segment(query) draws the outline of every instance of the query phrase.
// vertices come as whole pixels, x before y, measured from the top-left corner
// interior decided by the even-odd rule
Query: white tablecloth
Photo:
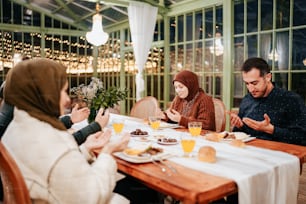
[[[207,173],[232,179],[237,183],[238,187],[239,203],[242,204],[293,204],[297,202],[299,175],[300,170],[299,159],[295,156],[282,152],[259,148],[248,145],[244,148],[235,147],[223,142],[211,142],[201,138],[197,138],[196,146],[193,152],[196,155],[200,147],[206,145],[214,147],[217,152],[217,159],[216,163],[207,163],[199,161],[196,157],[190,158],[181,157],[183,152],[180,144],[174,145],[159,145],[156,143],[144,143],[132,138],[129,145],[131,146],[140,145],[152,145],[161,147],[166,151],[170,152],[175,156],[168,159],[172,161],[184,166],[198,170]],[[189,134],[170,129],[165,129],[158,131],[153,131],[147,124],[137,121],[133,121],[125,116],[125,126],[123,131],[129,132],[139,128],[143,130],[148,131],[151,136],[155,134],[175,137],[179,139],[180,134]],[[112,114],[111,116],[109,128],[111,128],[111,120],[121,116]]]

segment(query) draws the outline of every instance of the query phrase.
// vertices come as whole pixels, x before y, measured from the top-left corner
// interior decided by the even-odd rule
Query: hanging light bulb
[[[210,53],[212,54],[216,54],[214,55],[219,56],[223,54],[224,48],[221,41],[221,33],[217,32],[216,35],[215,39],[215,43],[214,46],[210,46]]]
[[[96,12],[97,12],[93,17],[93,24],[92,29],[91,31],[86,33],[86,40],[90,43],[96,46],[99,46],[106,43],[108,39],[109,35],[103,31],[102,22],[102,15],[99,14],[99,5],[97,2],[96,7]]]

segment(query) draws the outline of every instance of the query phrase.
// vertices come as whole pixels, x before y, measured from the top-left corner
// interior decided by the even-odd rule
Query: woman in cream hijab
[[[17,163],[25,179],[33,203],[61,203],[65,204],[72,203],[88,204],[107,203],[128,203],[129,201],[117,194],[112,193],[116,183],[117,167],[116,162],[110,154],[114,152],[123,150],[127,145],[129,138],[129,134],[125,134],[120,141],[114,142],[109,141],[111,134],[109,130],[104,133],[99,132],[89,136],[85,143],[79,147],[72,136],[58,118],[64,113],[65,107],[70,101],[68,94],[67,95],[68,84],[66,76],[66,70],[63,65],[47,59],[36,59],[32,60],[28,60],[18,63],[8,74],[6,80],[6,86],[4,92],[4,98],[8,104],[15,106],[14,113],[14,117],[3,136],[2,141]],[[109,117],[107,110],[105,117]],[[94,156],[93,151],[99,156]]]

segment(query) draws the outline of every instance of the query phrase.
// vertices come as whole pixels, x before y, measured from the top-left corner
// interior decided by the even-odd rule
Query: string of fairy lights
[[[85,37],[71,37],[74,39],[64,39],[61,37],[45,35],[44,39],[45,41],[45,47],[43,51],[43,57],[55,60],[63,64],[67,67],[67,73],[73,74],[94,73],[93,64],[94,59],[91,55],[93,47],[90,44],[86,43]],[[41,43],[42,33],[21,33],[22,37],[18,36],[18,40],[13,39],[12,32],[4,32],[4,31],[0,33],[0,71],[2,71],[6,68],[12,68],[17,63],[25,56],[29,58],[42,57],[42,50]],[[120,39],[109,39],[110,42],[99,48],[99,54],[97,58],[97,73],[112,72],[120,72],[121,65],[120,52]],[[162,49],[153,48],[149,53],[149,58],[145,66],[147,70],[152,70],[152,72],[157,72],[156,68],[158,67],[157,63],[161,59],[158,59],[163,51]],[[129,51],[124,53],[124,67],[126,72],[133,73],[137,73],[137,68],[134,59],[134,55],[132,51]],[[131,42],[125,42],[125,46],[132,46]],[[63,38],[69,38],[67,36]]]
[[[79,41],[81,42],[74,42],[70,40],[52,36],[45,36],[46,47],[44,49],[44,57],[49,58],[62,63],[67,67],[67,72],[72,74],[89,73],[93,73],[93,57],[86,54],[91,52],[92,46],[85,43],[85,38],[80,36]],[[30,58],[41,57],[41,46],[40,44],[42,36],[40,33],[29,33],[30,39],[31,42],[12,40],[12,36],[10,32],[0,32],[0,45],[3,49],[0,49],[0,71],[4,69],[4,67],[11,68],[22,59],[22,57],[26,56]],[[114,47],[113,44],[107,44],[100,53],[97,59],[97,72],[120,72],[120,53],[119,46],[112,50],[108,47]],[[128,63],[130,68],[131,64],[132,63]]]

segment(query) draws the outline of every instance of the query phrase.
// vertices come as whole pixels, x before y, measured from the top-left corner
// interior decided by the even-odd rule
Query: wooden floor
[[[306,164],[304,164],[303,167],[303,171],[301,177],[300,175],[299,190],[298,200],[297,204],[305,204],[306,202]]]

